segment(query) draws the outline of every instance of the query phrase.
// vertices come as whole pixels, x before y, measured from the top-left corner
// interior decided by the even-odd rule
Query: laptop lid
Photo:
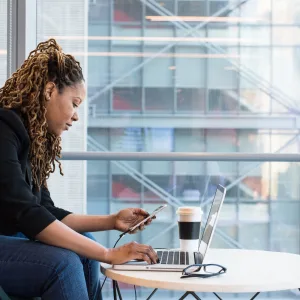
[[[208,248],[210,247],[210,245],[218,219],[221,208],[226,194],[226,188],[218,184],[214,197],[206,223],[205,227],[203,231],[202,236],[199,240],[198,252],[199,252],[202,259],[201,259],[203,263],[203,261]]]

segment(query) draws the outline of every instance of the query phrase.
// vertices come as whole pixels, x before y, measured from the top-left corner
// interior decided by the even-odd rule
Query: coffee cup
[[[202,211],[201,207],[186,206],[184,207],[179,207],[176,212],[178,221],[179,234],[180,244],[180,250],[185,251],[198,251],[199,236],[200,232],[201,222],[203,212]]]

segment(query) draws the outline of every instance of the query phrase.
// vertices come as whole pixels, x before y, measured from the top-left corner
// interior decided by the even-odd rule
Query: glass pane
[[[145,88],[145,109],[148,111],[171,111],[173,110],[174,102],[174,90],[170,88],[158,88],[152,87],[154,88]]]
[[[207,63],[207,55],[205,49],[201,47],[181,46],[177,46],[175,55],[174,53],[175,59],[175,66],[174,73],[176,81],[177,86],[194,88],[205,87],[205,67]]]
[[[174,65],[174,55],[173,51],[166,48],[169,46],[162,47],[152,46],[148,46],[144,48],[143,58],[144,56],[143,62],[144,60],[143,75],[144,85],[146,88],[148,87],[156,88],[163,87],[161,88],[173,86],[173,71],[172,69]],[[163,100],[160,95],[159,99]],[[166,50],[162,51],[165,47]]]
[[[49,0],[43,1],[36,1],[36,16],[37,26],[36,39],[38,43],[53,37],[66,53],[74,55],[82,67],[85,79],[87,79],[88,59],[88,40],[84,37],[87,35],[88,11],[85,1],[79,0],[71,1],[60,1],[53,5],[53,1]],[[49,179],[48,184],[53,200],[57,205],[80,214],[86,212],[87,188],[90,188],[93,195],[100,191],[93,180],[87,184],[86,161],[63,161],[63,168],[65,176],[63,182],[59,172],[55,172]],[[75,129],[62,136],[62,151],[86,151],[88,142],[87,135],[87,119],[88,111],[87,102],[84,102],[78,111],[79,121],[71,128]],[[97,89],[101,89],[105,81],[101,73],[91,85]],[[102,57],[104,51],[101,45],[97,53],[93,53],[92,57]],[[89,112],[93,115],[96,111],[96,106],[91,106]],[[92,145],[88,145],[90,149],[98,149],[97,142]],[[93,61],[98,68],[99,66],[99,60]],[[103,99],[103,95],[94,97],[98,99]],[[103,180],[103,177],[95,177],[99,180]],[[104,185],[100,184],[105,192]],[[92,90],[92,95],[96,92]],[[95,172],[95,168],[91,173]],[[92,198],[95,201],[94,195]]]
[[[116,23],[126,23],[141,22],[142,18],[142,3],[138,0],[124,1],[116,0],[114,1],[113,14],[113,21]]]
[[[65,142],[63,150],[77,151],[79,144],[82,151],[138,152],[165,153],[177,152],[260,153],[298,153],[300,149],[298,134],[300,53],[298,0],[262,0],[240,1],[241,5],[233,7],[233,1],[221,0],[177,0],[156,1],[91,0],[86,11],[81,0],[60,2],[58,9],[49,0],[38,2],[38,42],[54,35],[65,51],[73,53],[80,61],[86,74],[87,100],[83,116],[87,111],[88,119],[72,143]],[[87,169],[81,169],[83,181],[87,180],[87,213],[92,214],[108,214],[130,206],[142,207],[150,211],[160,204],[170,200],[169,208],[162,212],[149,230],[125,238],[124,242],[132,240],[149,243],[154,247],[179,247],[176,208],[177,204],[190,205],[203,205],[206,217],[211,199],[218,183],[226,186],[228,191],[212,247],[238,247],[299,253],[299,177],[298,162],[166,161],[93,161],[87,162]],[[110,248],[118,237],[117,231],[95,233],[98,241]],[[181,297],[176,292],[160,291],[162,299]],[[128,290],[128,298],[132,297],[132,287],[124,285],[122,289]],[[137,291],[141,297],[149,294],[147,290],[141,289]],[[292,292],[278,294],[288,299],[293,297]],[[104,288],[109,298],[110,282]],[[248,299],[252,296],[238,295],[239,299]]]
[[[176,92],[177,102],[177,110],[182,112],[187,111],[190,113],[195,113],[204,112],[206,107],[206,96],[205,89],[189,88],[177,88]]]
[[[145,203],[155,203],[160,202],[164,199],[161,199],[161,198],[157,192],[157,190],[163,190],[171,195],[175,196],[175,190],[176,186],[174,181],[174,177],[175,176],[163,174],[165,175],[147,175],[147,177],[153,186],[151,186],[147,185],[144,189],[144,197]]]
[[[146,7],[146,13],[147,19],[152,16],[161,16],[161,11],[173,13],[174,14],[175,9],[176,5],[174,1],[175,0],[165,0],[162,2],[157,2],[156,7],[154,6],[150,6],[148,2],[144,2]]]
[[[206,2],[204,1],[187,1],[189,2],[183,1],[178,1],[178,15],[181,16],[201,16],[204,14],[206,14]]]
[[[299,218],[299,213],[300,205],[299,200],[292,202],[288,202],[286,200],[279,202],[273,202],[270,209],[272,214],[271,233],[271,247],[272,251],[287,252],[299,254],[300,250],[300,242],[299,225],[300,221]]]
[[[118,199],[127,202],[140,203],[141,195],[141,184],[132,178],[131,176],[123,174],[124,175],[113,175],[112,177],[111,194],[113,199]]]
[[[166,153],[174,151],[174,137],[175,137],[173,129],[165,128],[144,128],[144,152],[164,152]],[[171,175],[172,169],[172,162],[156,161],[146,161],[142,163],[142,167],[145,174],[150,175],[167,175],[167,176]]]
[[[7,78],[7,0],[0,0],[0,86],[1,88]]]
[[[92,22],[95,24],[108,23],[110,19],[110,10],[111,12],[110,5],[110,0],[103,0],[99,1],[91,0],[93,1],[89,1],[89,12],[88,10],[89,15],[88,15],[90,22]]]
[[[299,0],[281,0],[277,1],[273,1],[272,6],[272,12],[271,10],[272,16],[272,20],[274,24],[285,24],[283,25],[298,23],[299,21],[299,13],[296,8],[299,4]]]
[[[141,99],[142,97],[141,92],[141,88],[127,87],[123,87],[125,88],[114,88],[113,91],[113,97],[112,101],[113,101],[112,105],[113,111],[140,111],[141,109]]]
[[[273,47],[273,58],[272,62],[273,68],[273,82],[276,87],[280,87],[280,91],[282,95],[280,100],[286,111],[292,114],[298,111],[299,103],[299,99],[300,91],[297,84],[297,77],[299,73],[300,68],[299,63],[299,58],[298,54],[297,47]],[[279,112],[279,107],[274,105],[274,110]]]

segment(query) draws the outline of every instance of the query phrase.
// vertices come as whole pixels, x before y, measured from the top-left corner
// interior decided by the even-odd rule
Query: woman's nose
[[[79,119],[78,114],[79,113],[75,112],[72,118],[73,121],[78,121]]]

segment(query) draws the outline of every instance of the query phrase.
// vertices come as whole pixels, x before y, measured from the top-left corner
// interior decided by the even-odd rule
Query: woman
[[[86,95],[84,80],[80,64],[70,55],[65,55],[54,39],[38,44],[36,49],[30,53],[28,58],[0,90],[0,285],[9,294],[26,297],[40,296],[44,299],[68,299],[72,300],[101,299],[99,275],[99,261],[117,265],[132,259],[141,259],[154,264],[158,259],[156,253],[150,246],[134,243],[129,243],[114,249],[108,249],[100,245],[86,232],[116,229],[123,232],[146,217],[148,213],[139,208],[122,210],[116,214],[105,216],[95,216],[77,215],[54,206],[47,188],[47,178],[55,169],[55,161],[59,166],[62,175],[61,163],[57,160],[60,155],[60,137],[64,130],[68,130],[78,118],[77,110],[84,100]]]

